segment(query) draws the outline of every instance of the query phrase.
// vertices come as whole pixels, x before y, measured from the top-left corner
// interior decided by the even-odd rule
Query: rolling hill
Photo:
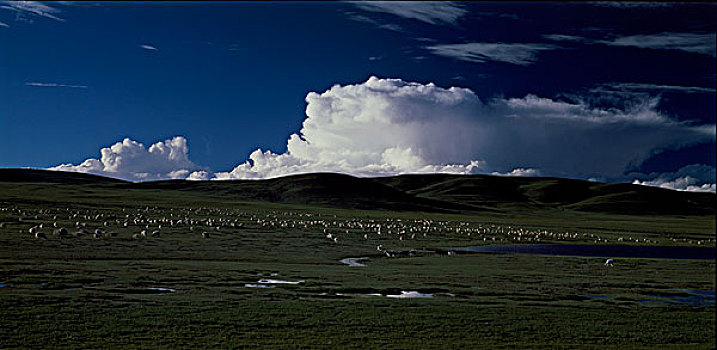
[[[64,186],[82,185],[84,191],[94,186],[106,190],[161,191],[177,192],[242,201],[256,201],[366,210],[383,210],[448,212],[535,210],[563,210],[636,215],[715,215],[715,194],[682,192],[630,184],[607,184],[571,179],[539,177],[505,177],[482,175],[421,174],[374,178],[359,178],[347,175],[331,173],[305,174],[262,180],[200,181],[169,180],[134,183],[95,175],[30,169],[0,169],[0,183],[11,183],[18,187],[22,184]]]

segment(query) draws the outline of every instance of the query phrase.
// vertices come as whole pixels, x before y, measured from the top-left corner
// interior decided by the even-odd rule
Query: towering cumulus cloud
[[[714,177],[690,173],[689,184],[671,182],[685,176],[652,174],[630,178],[627,172],[662,150],[715,140],[715,125],[696,125],[672,119],[656,111],[657,99],[634,100],[626,108],[597,108],[585,103],[564,102],[530,95],[520,98],[499,98],[483,101],[467,88],[443,88],[435,85],[372,77],[364,83],[333,87],[322,93],[309,92],[306,98],[306,118],[299,133],[289,136],[286,153],[277,154],[269,150],[256,149],[246,161],[228,172],[212,173],[189,160],[186,140],[180,136],[147,147],[129,138],[101,150],[101,159],[89,159],[78,165],[64,164],[52,169],[96,173],[134,180],[171,178],[208,179],[258,179],[313,172],[337,172],[363,176],[377,176],[407,173],[483,173],[514,176],[558,176],[605,179],[611,181],[632,181],[637,179],[635,183],[689,190],[713,190]]]
[[[551,176],[594,177],[610,178],[622,176],[631,166],[638,165],[657,151],[714,139],[714,125],[694,126],[672,120],[656,111],[656,100],[642,101],[625,110],[594,108],[584,104],[562,102],[530,95],[523,98],[495,99],[484,103],[469,89],[452,87],[447,89],[433,85],[372,77],[362,84],[341,86],[337,85],[320,94],[312,92],[307,95],[306,118],[300,133],[289,136],[286,153],[278,154],[258,149],[250,155],[251,159],[228,172],[216,173],[218,179],[275,177],[295,173],[329,171],[368,176],[404,173],[443,172],[461,173],[492,172],[511,174],[518,168],[521,175],[539,174]]]
[[[64,164],[51,168],[53,170],[85,172],[131,180],[151,180],[173,178],[188,178],[192,172],[201,169],[188,159],[188,150],[186,138],[179,136],[170,139],[156,143],[147,148],[141,143],[126,138],[122,141],[100,150],[101,159],[88,159],[78,165]]]

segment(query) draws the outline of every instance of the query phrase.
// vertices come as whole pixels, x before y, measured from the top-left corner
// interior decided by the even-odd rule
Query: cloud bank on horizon
[[[707,166],[699,171],[652,174],[627,175],[630,170],[658,152],[715,140],[715,125],[694,125],[669,118],[656,110],[657,99],[646,99],[623,109],[602,109],[582,103],[565,102],[529,95],[522,98],[499,98],[483,101],[470,89],[456,87],[446,88],[402,80],[371,77],[366,82],[350,85],[335,85],[323,93],[309,92],[306,97],[306,118],[299,133],[289,136],[285,154],[257,148],[247,160],[230,171],[212,172],[195,164],[189,159],[187,140],[180,136],[147,147],[128,138],[100,151],[100,159],[88,159],[77,165],[63,164],[50,169],[94,173],[136,181],[171,178],[202,179],[259,179],[314,172],[338,172],[361,176],[384,176],[408,173],[481,173],[514,176],[555,176],[609,179],[690,191],[715,191],[714,168]]]
[[[90,158],[77,165],[62,164],[48,169],[52,170],[82,172],[109,176],[133,181],[167,179],[181,179],[188,178],[193,171],[202,171],[203,168],[196,165],[188,158],[187,140],[181,136],[176,136],[171,139],[156,143],[147,148],[143,144],[128,138],[100,150],[100,159]]]

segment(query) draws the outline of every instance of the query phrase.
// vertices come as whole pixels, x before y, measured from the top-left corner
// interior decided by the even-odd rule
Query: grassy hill
[[[134,183],[95,175],[30,169],[0,169],[0,183],[29,184],[36,186],[43,184],[81,185],[85,188],[95,186],[109,192],[113,189],[138,191],[142,193],[181,193],[240,201],[256,201],[348,209],[447,212],[534,210],[570,210],[590,212],[638,215],[709,215],[715,213],[715,194],[682,192],[630,184],[607,184],[571,179],[539,177],[535,178],[507,177],[480,175],[451,175],[447,174],[405,175],[377,178],[359,178],[347,175],[331,173],[306,174],[263,180],[203,181],[171,180]]]

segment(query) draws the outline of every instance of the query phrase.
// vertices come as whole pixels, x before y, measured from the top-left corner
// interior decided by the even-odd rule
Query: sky
[[[715,42],[717,7],[714,3],[663,3],[607,2],[581,3],[457,2],[0,2],[0,167],[23,167],[85,172],[136,181],[173,178],[197,180],[258,179],[312,172],[336,172],[368,177],[412,173],[492,174],[506,176],[556,176],[606,182],[624,182],[682,190],[715,192]]]

